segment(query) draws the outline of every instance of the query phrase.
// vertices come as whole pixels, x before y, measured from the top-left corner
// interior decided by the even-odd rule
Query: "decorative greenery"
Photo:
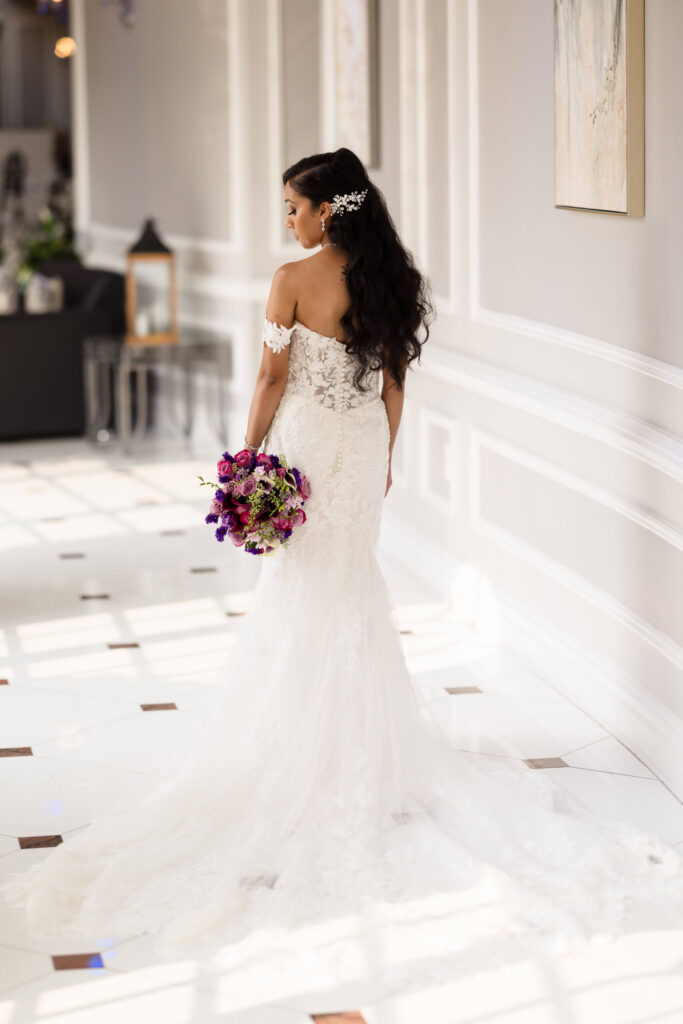
[[[21,259],[15,273],[16,279],[21,288],[25,287],[32,275],[45,260],[52,258],[80,260],[80,257],[66,233],[64,225],[57,223],[51,213],[46,211],[39,216],[38,227],[26,237],[22,245]]]

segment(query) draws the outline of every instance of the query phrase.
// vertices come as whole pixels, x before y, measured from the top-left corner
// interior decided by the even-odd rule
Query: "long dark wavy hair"
[[[361,390],[368,390],[363,378],[370,371],[386,367],[400,390],[409,364],[416,359],[420,363],[421,350],[429,335],[429,323],[434,317],[429,281],[417,270],[411,253],[402,245],[382,193],[370,179],[363,163],[353,151],[343,146],[335,151],[311,155],[290,166],[282,175],[283,186],[288,183],[293,191],[310,200],[313,212],[325,201],[332,202],[334,195],[368,190],[359,209],[331,215],[326,225],[327,238],[347,251],[348,259],[344,272],[351,303],[341,320],[349,352],[357,354],[358,364],[353,383]],[[418,337],[419,328],[424,328],[424,337]]]

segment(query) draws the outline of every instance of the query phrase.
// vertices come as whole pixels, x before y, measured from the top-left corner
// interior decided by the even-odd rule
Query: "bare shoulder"
[[[279,323],[288,324],[293,318],[296,305],[298,277],[294,271],[294,264],[286,263],[277,268],[273,275],[271,286],[266,306],[266,317]]]

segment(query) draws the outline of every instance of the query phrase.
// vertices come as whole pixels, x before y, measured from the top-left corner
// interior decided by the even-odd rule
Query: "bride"
[[[256,588],[215,692],[205,699],[176,749],[88,825],[71,833],[40,862],[6,880],[2,891],[36,935],[99,930],[127,937],[147,931],[158,955],[195,955],[223,966],[283,957],[282,971],[304,956],[306,967],[343,980],[370,974],[390,982],[446,977],[529,953],[544,957],[584,949],[621,933],[638,909],[683,921],[683,857],[655,835],[628,825],[559,811],[554,805],[555,787],[542,773],[478,768],[451,746],[427,705],[420,705],[400,647],[391,601],[376,556],[383,499],[391,486],[391,457],[401,417],[406,370],[419,355],[431,310],[426,283],[398,237],[382,195],[353,151],[343,148],[303,159],[283,173],[286,224],[304,249],[321,248],[307,259],[285,264],[275,272],[265,311],[262,360],[246,426],[245,446],[285,455],[312,482],[306,521],[272,557],[264,558]]]

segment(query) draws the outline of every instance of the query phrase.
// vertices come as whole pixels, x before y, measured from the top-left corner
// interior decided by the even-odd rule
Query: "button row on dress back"
[[[341,380],[341,372],[342,366],[341,362],[337,361],[335,381],[335,402],[337,425],[336,450],[335,465],[334,472],[338,474],[341,470],[342,454],[342,433],[341,410],[340,392]]]

